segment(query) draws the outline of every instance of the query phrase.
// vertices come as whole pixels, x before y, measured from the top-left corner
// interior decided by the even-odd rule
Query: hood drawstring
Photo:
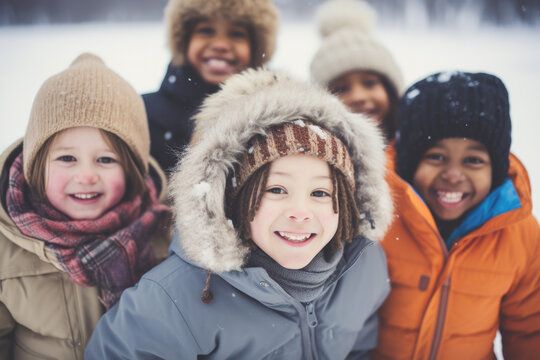
[[[210,285],[211,271],[207,271],[207,274],[205,286],[201,297],[201,301],[205,304],[209,304],[211,303],[213,299],[213,295],[210,290]]]

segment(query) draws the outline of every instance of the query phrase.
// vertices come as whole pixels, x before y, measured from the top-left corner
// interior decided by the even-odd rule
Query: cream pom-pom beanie
[[[392,54],[383,44],[372,35],[372,31],[376,23],[376,14],[374,9],[366,2],[354,0],[329,0],[321,5],[317,10],[316,16],[319,31],[322,38],[322,42],[311,63],[310,69],[312,81],[327,87],[331,81],[342,75],[355,70],[376,72],[386,77],[389,82],[393,85],[398,95],[403,94],[404,82],[402,73]]]

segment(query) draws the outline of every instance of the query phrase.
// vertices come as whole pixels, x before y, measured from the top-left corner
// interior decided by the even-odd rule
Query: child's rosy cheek
[[[111,190],[113,193],[114,198],[116,201],[120,201],[120,200],[125,194],[126,189],[127,185],[125,179],[117,179],[111,183]]]

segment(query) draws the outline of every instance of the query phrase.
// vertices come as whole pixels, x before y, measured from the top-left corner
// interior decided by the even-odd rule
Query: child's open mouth
[[[69,196],[77,200],[83,200],[83,201],[96,199],[97,198],[102,195],[99,193],[75,193],[77,194],[72,194]]]
[[[289,244],[295,246],[301,246],[306,244],[310,242],[316,235],[315,233],[297,233],[293,232],[275,231],[274,233],[283,240],[287,242]]]
[[[441,191],[437,191],[436,193],[437,197],[438,200],[441,205],[445,207],[456,207],[460,205],[469,195],[468,193],[460,192]]]
[[[215,58],[211,58],[205,61],[208,67],[211,71],[218,72],[226,72],[230,71],[233,66],[233,65],[230,61],[223,59]]]

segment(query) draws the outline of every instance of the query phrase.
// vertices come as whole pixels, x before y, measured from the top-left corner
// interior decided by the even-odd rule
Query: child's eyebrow
[[[50,152],[52,153],[56,152],[69,151],[77,150],[75,146],[62,146],[60,147],[53,147]],[[100,148],[102,149],[97,149],[98,152],[102,152],[115,154],[115,151],[112,150],[107,148]]]
[[[276,175],[281,176],[290,177],[294,176],[290,173],[286,172],[270,172],[269,176],[272,175]],[[330,176],[326,175],[320,175],[312,177],[312,179],[319,179],[330,180],[331,178]]]
[[[488,152],[488,151],[484,146],[476,145],[472,145],[467,147],[467,150],[471,150],[484,152]]]
[[[232,26],[236,26],[241,27],[248,29],[249,28],[249,24],[245,22],[239,21],[235,21],[231,23]]]

